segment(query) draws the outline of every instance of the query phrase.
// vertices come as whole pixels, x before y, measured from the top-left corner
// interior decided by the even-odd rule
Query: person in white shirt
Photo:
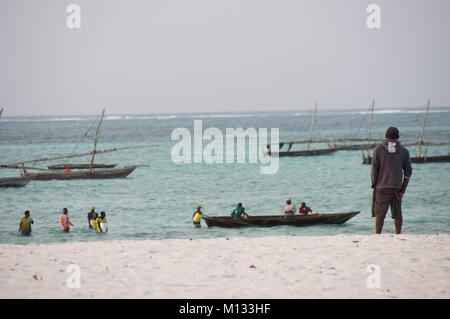
[[[286,200],[286,204],[284,208],[284,216],[294,216],[296,211],[296,205],[292,203],[291,199],[289,198],[290,199]]]

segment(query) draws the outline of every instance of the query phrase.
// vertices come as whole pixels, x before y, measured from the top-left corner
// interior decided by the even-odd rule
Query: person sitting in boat
[[[299,214],[302,215],[307,215],[307,214],[312,212],[311,208],[307,206],[305,202],[302,202],[300,207],[299,210]]]
[[[100,214],[100,218],[99,216],[95,221],[95,225],[97,232],[107,232],[108,229],[106,225],[107,221],[106,216],[106,214],[103,210]]]
[[[203,213],[201,211],[201,206],[196,206],[196,210],[193,215],[192,219],[195,226],[196,227],[201,227],[201,223],[200,222],[203,217]]]
[[[98,213],[96,212],[95,211],[95,207],[93,206],[90,207],[90,212],[87,214],[88,224],[89,229],[96,229],[96,227],[95,222],[98,217]]]
[[[68,209],[66,208],[63,209],[63,213],[60,217],[60,221],[61,227],[62,227],[64,232],[69,232],[70,230],[70,226],[74,226],[70,220],[68,214]]]
[[[21,218],[19,222],[19,231],[20,231],[22,235],[27,236],[31,234],[31,224],[35,223],[34,222],[32,218],[30,218],[30,211],[28,210],[24,212],[24,217]]]
[[[245,212],[245,208],[242,205],[242,203],[238,203],[236,209],[234,209],[231,215],[234,219],[248,218],[248,214]]]
[[[284,216],[286,217],[290,217],[295,215],[296,209],[296,205],[293,203],[292,202],[290,198],[287,201],[286,199],[286,204],[284,208]]]

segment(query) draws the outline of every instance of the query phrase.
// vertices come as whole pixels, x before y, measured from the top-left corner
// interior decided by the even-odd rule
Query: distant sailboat
[[[40,159],[24,161],[0,166],[3,168],[11,168],[20,169],[24,172],[20,175],[24,177],[30,177],[34,180],[39,180],[43,181],[48,180],[64,180],[87,179],[99,179],[124,178],[133,172],[138,166],[138,165],[124,167],[122,168],[106,168],[111,165],[115,166],[116,164],[95,164],[94,159],[96,154],[111,152],[122,150],[141,148],[154,148],[158,146],[156,145],[134,146],[110,149],[99,151],[96,150],[97,140],[99,133],[99,128],[104,115],[105,110],[103,110],[97,125],[95,138],[94,141],[93,151],[91,152],[76,154],[72,154]],[[62,170],[50,170],[24,166],[27,163],[32,163],[42,161],[47,161],[66,158],[70,158],[87,156],[91,154],[91,159],[90,164],[69,164],[75,167],[79,167],[85,170],[77,171],[73,171],[68,167],[66,167]],[[28,172],[27,169],[38,170],[38,172]],[[100,166],[103,169],[95,169]]]
[[[430,156],[422,155],[422,146],[427,145],[447,145],[447,143],[424,143],[423,139],[425,124],[427,116],[428,111],[430,106],[430,100],[428,100],[426,106],[424,114],[423,122],[422,123],[422,127],[419,139],[419,143],[405,144],[407,146],[418,145],[418,155],[414,157],[411,157],[411,162],[414,163],[422,163],[422,164],[434,162],[450,162],[450,153],[446,155],[442,155]],[[372,158],[370,154],[364,155],[363,153],[363,164],[372,164]]]
[[[278,144],[280,149],[286,144],[290,145],[289,146],[287,151],[280,151],[276,154],[280,157],[292,157],[305,156],[326,155],[332,153],[338,150],[338,149],[334,147],[330,147],[325,149],[310,149],[310,145],[313,141],[312,140],[312,135],[315,119],[318,103],[315,103],[313,114],[308,139],[306,142],[307,146],[306,150],[291,151],[293,144],[300,144],[305,143],[305,141],[299,142],[283,142]],[[267,152],[266,154],[270,156],[274,156],[275,152],[272,153],[270,143],[267,147]]]
[[[26,185],[31,181],[31,177],[17,176],[19,177],[8,177],[0,178],[0,188],[10,188],[14,187],[14,188],[27,186]],[[3,106],[0,110],[0,119],[1,117],[4,109]]]
[[[370,116],[369,120],[368,133],[367,144],[355,144],[341,145],[337,145],[338,150],[365,150],[374,148],[377,144],[378,143],[374,143],[371,139],[371,132],[373,115],[375,100],[373,100],[371,105],[369,108]],[[360,141],[356,139],[352,139],[354,140],[346,140],[349,141]]]

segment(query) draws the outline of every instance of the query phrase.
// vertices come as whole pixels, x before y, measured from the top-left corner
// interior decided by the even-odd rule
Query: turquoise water
[[[184,127],[193,132],[194,119],[203,119],[203,128],[216,127],[225,132],[225,128],[269,128],[280,127],[280,140],[304,140],[308,134],[311,112],[264,112],[258,113],[173,114],[143,115],[106,115],[103,121],[97,149],[157,143],[159,148],[121,151],[96,156],[97,163],[119,163],[118,167],[130,165],[149,165],[137,168],[127,179],[55,181],[33,181],[24,188],[12,189],[0,188],[0,242],[13,244],[129,239],[209,238],[239,236],[250,237],[303,235],[374,234],[374,221],[370,216],[371,188],[369,165],[361,165],[361,151],[341,151],[325,156],[288,158],[280,158],[279,173],[272,175],[260,175],[260,164],[174,164],[171,158],[171,151],[176,142],[169,140],[174,128]],[[6,118],[0,119],[0,163],[4,164],[24,160],[65,154],[91,151],[97,118],[93,116]],[[413,164],[413,176],[404,199],[404,233],[415,234],[448,233],[450,228],[450,163],[431,163],[425,165]],[[210,216],[228,215],[238,202],[242,202],[250,215],[282,214],[284,202],[289,196],[298,205],[302,200],[319,213],[354,211],[358,209],[361,213],[343,225],[329,225],[297,228],[289,227],[231,229],[201,227],[197,229],[192,226],[191,218],[196,204],[202,205],[205,212]],[[367,137],[368,116],[365,110],[357,111],[318,111],[313,138]],[[387,126],[399,126],[402,141],[411,142],[418,140],[424,111],[416,109],[394,109],[374,112],[372,138],[382,138]],[[428,115],[424,140],[431,142],[450,142],[450,108],[434,108]],[[109,233],[99,234],[88,230],[86,216],[91,205],[96,206],[98,212],[105,211],[109,222]],[[31,237],[23,237],[18,234],[18,222],[27,208],[35,222]],[[68,207],[70,217],[75,226],[70,234],[62,233],[58,220],[63,207]],[[448,154],[450,146],[425,147],[427,155]],[[18,171],[1,169],[0,177],[19,175]],[[385,224],[385,232],[394,232],[393,222],[389,217]],[[89,162],[88,157],[57,162]],[[411,154],[417,154],[417,147],[409,147]],[[29,165],[43,166],[44,162]]]

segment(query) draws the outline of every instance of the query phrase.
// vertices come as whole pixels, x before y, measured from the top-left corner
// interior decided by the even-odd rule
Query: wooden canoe
[[[379,144],[375,143],[372,143],[374,144],[363,144],[345,145],[338,145],[335,147],[339,150],[364,150],[376,148],[374,147]]]
[[[411,157],[411,163],[416,163],[423,164],[435,162],[450,162],[450,154],[446,155],[428,156]],[[363,156],[363,164],[371,164],[372,162],[372,158],[369,154],[369,156]]]
[[[22,176],[30,176],[34,180],[39,180],[43,181],[50,180],[63,180],[86,179],[102,179],[121,178],[125,178],[135,170],[137,166],[127,166],[129,167],[108,169],[95,170],[91,173],[89,170],[78,171],[74,171],[70,173],[64,173],[56,171],[44,172],[33,173],[27,172],[23,173]]]
[[[337,148],[328,148],[326,149],[314,149],[310,150],[290,151],[279,151],[278,154],[279,157],[288,157],[309,156],[326,155],[337,151],[339,149]],[[267,155],[272,156],[277,156],[275,155],[276,153],[274,152],[267,152]]]
[[[32,179],[31,177],[25,176],[19,176],[21,177],[16,177],[0,178],[0,188],[13,187],[23,187],[27,185]]]
[[[212,226],[231,228],[235,228],[252,226],[263,227],[268,227],[288,225],[293,226],[307,226],[325,224],[342,224],[361,212],[357,211],[355,212],[324,214],[297,215],[290,217],[286,217],[278,215],[268,216],[250,216],[246,219],[235,219],[230,216],[214,217],[204,216],[204,219],[208,227],[214,227]]]
[[[50,165],[49,164],[48,169],[90,169],[90,164],[57,164],[53,165]],[[93,164],[93,168],[95,169],[102,168],[113,168],[118,164]]]

